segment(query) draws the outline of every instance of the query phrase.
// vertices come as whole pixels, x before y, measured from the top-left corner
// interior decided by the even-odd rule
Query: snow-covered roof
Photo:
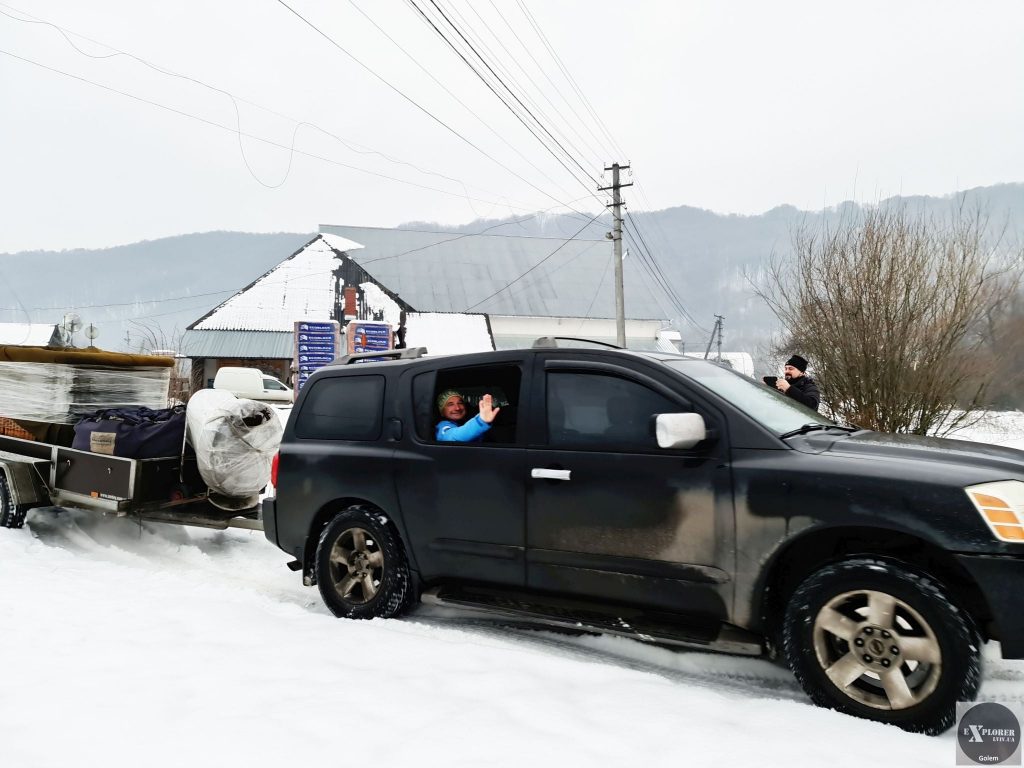
[[[0,345],[31,346],[47,346],[53,341],[60,339],[56,324],[24,323],[0,323]]]
[[[349,252],[361,248],[359,244],[338,236],[329,235],[317,237],[301,249],[216,308],[206,316],[192,325],[189,329],[202,330],[292,331],[296,320],[330,320],[336,303],[334,271],[341,265],[339,251]]]
[[[407,347],[426,347],[429,355],[442,355],[489,351],[495,349],[486,315],[476,314],[442,313],[408,313],[406,321],[407,330],[405,340]]]

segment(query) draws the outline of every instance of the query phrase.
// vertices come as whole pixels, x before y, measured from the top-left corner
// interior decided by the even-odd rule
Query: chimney
[[[351,320],[357,318],[357,289],[353,286],[346,286],[343,291],[344,299],[344,320]]]

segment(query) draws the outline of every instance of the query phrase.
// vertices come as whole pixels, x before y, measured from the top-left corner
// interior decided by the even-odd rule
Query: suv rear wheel
[[[315,566],[318,586],[325,604],[338,617],[361,619],[397,616],[407,605],[410,588],[410,578],[406,557],[400,541],[382,514],[362,506],[352,506],[339,513],[323,530],[317,548]]]
[[[861,717],[897,725],[905,730],[935,734],[945,731],[954,723],[956,702],[974,700],[980,683],[980,640],[969,615],[960,610],[937,582],[901,563],[871,558],[857,558],[824,567],[806,579],[795,591],[787,606],[783,631],[783,650],[788,664],[811,699],[818,705]]]

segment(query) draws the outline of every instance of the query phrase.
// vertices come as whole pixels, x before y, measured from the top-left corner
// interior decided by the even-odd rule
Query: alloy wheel
[[[379,546],[368,531],[357,526],[346,530],[338,537],[329,554],[330,570],[334,587],[340,598],[350,604],[361,605],[369,602],[377,595],[383,574],[384,558]]]
[[[905,602],[881,591],[859,590],[841,593],[821,607],[814,620],[813,640],[816,657],[829,680],[843,693],[861,704],[881,710],[903,710],[921,703],[935,690],[942,672],[942,653],[935,633],[921,615]]]

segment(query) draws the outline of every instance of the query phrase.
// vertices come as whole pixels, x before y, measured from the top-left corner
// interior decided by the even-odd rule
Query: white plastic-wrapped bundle
[[[270,482],[271,464],[282,437],[283,427],[275,411],[266,404],[239,398],[222,390],[204,389],[191,396],[186,409],[186,436],[196,454],[199,472],[210,491],[210,502],[223,509],[233,511],[256,506],[262,488]]]
[[[173,357],[134,355],[93,350],[0,346],[0,414],[9,418],[72,424],[82,416],[100,409],[144,406],[155,409],[166,408]]]

